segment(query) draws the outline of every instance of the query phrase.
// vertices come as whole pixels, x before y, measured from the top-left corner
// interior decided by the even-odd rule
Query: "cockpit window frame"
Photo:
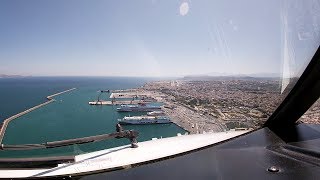
[[[278,107],[268,119],[262,127],[267,127],[276,133],[280,136],[283,134],[285,137],[285,127],[288,127],[294,124],[320,97],[320,48],[319,46],[313,57],[301,76],[296,83],[292,89]]]

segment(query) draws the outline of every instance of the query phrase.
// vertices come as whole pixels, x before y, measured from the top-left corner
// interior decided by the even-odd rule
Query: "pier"
[[[55,101],[55,99],[53,99],[53,97],[58,95],[77,89],[75,88],[71,88],[73,89],[68,89],[68,90],[57,93],[46,97],[47,101],[43,103],[28,109],[15,115],[8,118],[3,121],[2,124],[0,131],[0,144],[2,144],[2,142],[6,129],[8,125],[11,121],[28,113],[32,111],[48,104]]]
[[[147,96],[136,91],[135,92],[133,91],[129,92],[115,92],[111,93],[110,97],[108,98],[147,98]]]
[[[48,96],[47,97],[48,100],[52,100],[54,96],[56,96],[67,92],[75,90],[77,88],[73,88],[66,90],[52,95]]]
[[[120,105],[124,104],[125,105],[130,104],[149,103],[153,102],[157,102],[156,100],[151,98],[144,94],[138,91],[134,91],[134,89],[129,89],[131,90],[115,90],[111,93],[109,98],[113,100],[102,100],[101,101],[100,96],[102,92],[99,95],[97,100],[91,101],[90,100],[89,105]],[[130,99],[132,100],[127,100]]]
[[[114,93],[115,92],[111,93],[110,97],[108,98],[136,98],[137,96],[137,94],[133,92],[120,92]]]

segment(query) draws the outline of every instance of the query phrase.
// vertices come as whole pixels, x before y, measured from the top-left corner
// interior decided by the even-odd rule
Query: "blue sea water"
[[[33,111],[10,122],[8,126],[2,144],[22,144],[41,143],[66,139],[83,137],[115,132],[115,127],[118,118],[122,118],[126,115],[141,115],[141,113],[123,113],[115,111],[116,106],[91,106],[87,104],[90,101],[96,100],[99,94],[99,90],[106,89],[114,90],[140,87],[147,82],[159,79],[145,78],[113,77],[30,77],[26,78],[6,78],[0,79],[0,120],[2,121],[7,118],[22,111],[46,101],[46,96],[75,87],[78,89],[55,97],[56,101]],[[103,149],[128,144],[130,140],[124,139],[115,139],[92,143],[49,149],[17,151],[0,151],[0,157],[17,157],[71,155],[79,154]],[[155,125],[136,125],[124,126],[125,129],[133,129],[139,132],[139,136],[138,141],[142,141],[149,140],[154,137],[160,138],[174,136],[178,133],[184,133],[185,131],[174,124],[157,124]],[[105,94],[100,98],[108,100],[109,94]]]

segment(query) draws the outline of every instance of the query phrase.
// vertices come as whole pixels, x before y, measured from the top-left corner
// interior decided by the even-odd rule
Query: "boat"
[[[118,119],[118,122],[121,124],[160,124],[171,123],[171,121],[169,117],[167,116],[128,116],[130,117],[126,116],[122,119]]]
[[[131,111],[140,112],[147,112],[152,111],[159,110],[162,108],[159,106],[147,105],[143,103],[138,103],[140,104],[135,104],[119,105],[121,106],[117,108],[117,111],[124,112],[133,112]]]
[[[166,114],[162,111],[151,111],[153,112],[148,112],[147,115],[150,116],[163,116]]]

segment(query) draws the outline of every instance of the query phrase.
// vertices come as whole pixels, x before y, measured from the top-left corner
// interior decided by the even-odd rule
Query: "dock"
[[[132,89],[124,89],[116,90],[112,90],[112,92],[117,93],[131,92],[135,92],[138,90],[134,88],[130,88]]]
[[[116,92],[111,93],[111,94],[109,98],[113,99],[114,98],[146,98],[147,96],[143,94],[140,94],[136,92]]]
[[[118,93],[113,92],[113,94],[112,92],[109,98],[112,98],[110,99],[115,98],[136,98],[137,96],[138,95],[134,92],[116,92]]]
[[[8,118],[3,121],[2,124],[0,131],[0,144],[2,144],[2,141],[7,127],[9,123],[13,120],[26,114],[30,112],[46,105],[50,103],[55,101],[55,99],[53,99],[53,97],[58,95],[77,89],[75,88],[71,88],[73,89],[68,89],[68,90],[57,93],[46,97],[47,101],[43,103],[28,109],[15,115]]]
[[[90,100],[89,105],[118,105],[125,104],[123,105],[132,104],[147,103],[156,102],[156,100],[149,97],[143,93],[139,92],[135,89],[130,89],[128,90],[113,90],[109,97],[111,99],[109,100],[103,100],[99,99],[100,95],[99,95],[97,100],[91,101]]]

